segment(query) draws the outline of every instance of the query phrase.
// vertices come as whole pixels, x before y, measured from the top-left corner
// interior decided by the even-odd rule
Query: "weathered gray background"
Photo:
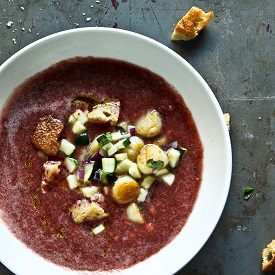
[[[53,33],[77,27],[98,26],[115,27],[136,32],[152,38],[162,43],[181,55],[199,72],[211,87],[223,110],[231,114],[231,135],[233,154],[233,172],[230,192],[224,212],[215,230],[205,245],[192,261],[176,274],[261,274],[261,251],[275,236],[275,159],[274,150],[275,112],[274,69],[275,65],[274,50],[275,46],[274,39],[275,24],[274,22],[275,0],[210,0],[206,1],[176,0],[172,1],[162,0],[39,0],[0,0],[0,64],[20,49],[34,41]],[[196,39],[190,42],[172,42],[170,38],[175,24],[194,4],[206,11],[212,10],[215,14],[206,28]],[[248,201],[243,200],[243,188],[247,186],[255,187],[255,191]],[[0,275],[13,274],[0,264]],[[5,26],[9,20],[14,24],[10,27]]]

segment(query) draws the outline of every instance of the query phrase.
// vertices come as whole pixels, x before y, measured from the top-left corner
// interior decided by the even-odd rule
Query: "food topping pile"
[[[76,109],[69,117],[66,126],[59,120],[49,115],[41,118],[35,130],[32,140],[35,147],[39,149],[39,154],[45,157],[44,170],[41,186],[43,194],[49,192],[54,182],[58,181],[61,187],[70,189],[81,194],[82,198],[76,201],[68,210],[74,222],[78,224],[89,222],[97,226],[92,226],[92,232],[96,235],[105,230],[104,220],[112,217],[104,209],[104,202],[107,194],[111,194],[112,198],[117,204],[125,206],[125,210],[129,221],[137,223],[144,223],[144,218],[139,207],[145,202],[151,186],[158,178],[168,186],[172,185],[175,179],[176,167],[187,150],[179,146],[176,140],[164,148],[162,140],[165,140],[165,136],[155,142],[145,144],[145,140],[157,138],[162,131],[162,120],[158,110],[149,110],[136,121],[135,125],[130,125],[125,121],[120,121],[119,118],[121,105],[118,99],[107,99],[102,102],[96,104],[89,108]],[[99,125],[114,130],[104,132],[94,137],[89,134],[89,127],[95,127]],[[70,132],[67,138],[64,128],[69,125]]]

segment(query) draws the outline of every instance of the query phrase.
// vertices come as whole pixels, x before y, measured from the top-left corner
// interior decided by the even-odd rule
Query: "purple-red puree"
[[[35,75],[19,86],[6,104],[1,114],[0,155],[1,171],[0,194],[0,216],[19,240],[46,259],[59,265],[76,270],[86,270],[93,271],[100,270],[123,269],[142,261],[157,252],[175,238],[187,221],[196,200],[201,181],[202,169],[203,148],[192,116],[179,94],[162,78],[147,70],[125,62],[106,59],[88,58],[75,58],[63,61]],[[77,95],[94,95],[101,100],[112,98],[119,99],[121,103],[120,121],[128,121],[134,125],[139,115],[145,111],[155,109],[160,113],[163,125],[161,135],[165,135],[168,143],[175,141],[189,149],[177,167],[175,183],[169,187],[160,180],[153,183],[148,196],[142,207],[142,212],[145,222],[140,224],[129,221],[126,216],[125,205],[120,205],[112,199],[111,194],[105,197],[106,212],[110,213],[107,229],[97,235],[92,234],[89,224],[75,224],[68,210],[78,199],[83,198],[79,193],[68,188],[58,186],[45,193],[41,192],[41,182],[44,161],[38,154],[38,149],[33,146],[31,140],[39,119],[44,116],[51,115],[64,123],[66,132],[68,118],[72,111],[71,100]],[[103,128],[94,126],[88,133],[92,138],[101,133]]]

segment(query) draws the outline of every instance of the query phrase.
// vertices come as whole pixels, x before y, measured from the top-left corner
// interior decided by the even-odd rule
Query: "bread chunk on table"
[[[262,262],[262,270],[265,271],[275,271],[275,240],[272,240],[272,242],[268,244],[266,248],[264,250],[263,248],[262,257],[263,261]]]
[[[207,24],[212,17],[213,16],[213,12],[211,11],[207,13],[198,8],[193,6],[183,18],[179,21],[174,29],[171,39],[174,41],[177,40],[182,40],[187,41],[195,38],[199,33]]]

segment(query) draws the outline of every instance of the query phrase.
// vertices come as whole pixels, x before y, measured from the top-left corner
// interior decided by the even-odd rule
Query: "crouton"
[[[174,29],[171,39],[171,40],[175,41],[176,40],[183,40],[185,41],[190,40],[195,38],[199,33],[207,24],[212,17],[213,16],[213,12],[211,11],[207,13],[203,12],[202,10],[198,8],[193,6],[183,18],[179,21]]]
[[[59,149],[59,137],[64,127],[63,123],[59,120],[55,119],[51,116],[46,116],[41,118],[35,130],[34,134],[32,138],[32,141],[35,146],[46,154],[51,155],[53,156],[57,154]]]
[[[117,122],[119,117],[120,109],[120,102],[119,100],[115,100],[111,101],[107,100],[102,103],[95,105],[90,113],[88,113],[88,117],[90,121],[95,122],[105,123],[109,123],[112,125],[116,125]]]
[[[59,165],[60,167],[61,163],[60,161],[48,161],[43,164],[44,171],[44,179],[49,182],[51,181],[59,174],[60,170]]]
[[[72,217],[75,223],[81,223],[85,221],[90,221],[102,219],[108,216],[108,215],[104,210],[99,204],[95,202],[91,202],[86,199],[81,199],[83,200],[79,200],[70,208],[69,212],[70,211],[72,215]]]
[[[262,270],[265,271],[275,271],[275,240],[272,240],[272,242],[268,244],[266,248],[264,250],[263,248],[262,257],[263,261],[262,262]]]

